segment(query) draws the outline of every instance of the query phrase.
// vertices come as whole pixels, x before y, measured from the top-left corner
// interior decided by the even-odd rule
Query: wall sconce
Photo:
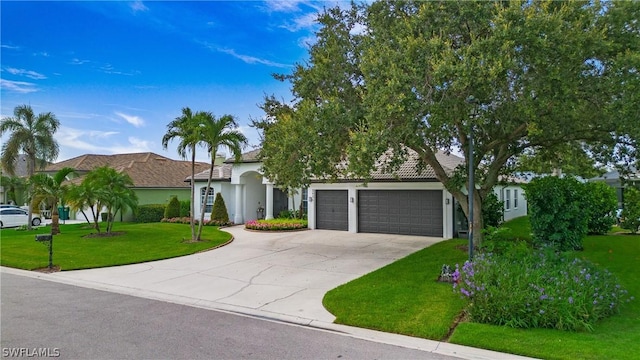
[[[311,196],[309,196],[308,199],[309,202],[313,202],[313,197]]]
[[[445,204],[448,205],[450,204],[450,199],[448,198],[445,199]]]
[[[350,203],[354,203],[354,197],[350,197]]]

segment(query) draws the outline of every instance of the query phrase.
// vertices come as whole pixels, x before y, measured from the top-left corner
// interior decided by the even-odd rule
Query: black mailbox
[[[36,234],[35,236],[35,240],[39,242],[48,242],[52,240],[52,235],[50,234]]]

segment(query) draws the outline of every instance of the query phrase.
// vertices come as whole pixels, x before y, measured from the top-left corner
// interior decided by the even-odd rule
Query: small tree
[[[165,208],[164,217],[169,219],[170,218],[175,218],[180,216],[181,206],[180,202],[176,196],[173,196]]]
[[[584,206],[586,198],[584,186],[575,179],[571,178],[544,177],[533,180],[525,186],[529,208],[530,221],[534,240],[539,244],[547,244],[552,245],[563,251],[582,249],[582,239],[587,233],[587,227],[589,214],[585,211]]]
[[[584,184],[587,199],[584,208],[588,213],[588,232],[592,234],[603,234],[609,231],[612,225],[616,223],[615,215],[615,211],[617,207],[617,198],[615,190],[603,182],[590,182]]]
[[[215,198],[212,210],[211,219],[217,221],[221,223],[228,223],[229,221],[226,205],[222,196],[220,192],[218,192]]]
[[[640,191],[633,187],[629,187],[625,189],[624,196],[624,208],[621,215],[622,216],[621,227],[630,231],[635,234],[639,230],[640,226]]]
[[[183,200],[181,201],[180,202],[180,217],[191,217],[190,211],[191,201],[189,200]]]
[[[503,222],[504,208],[504,202],[499,200],[497,196],[494,192],[489,192],[483,200],[482,207],[483,224],[486,229],[488,226],[497,227]]]

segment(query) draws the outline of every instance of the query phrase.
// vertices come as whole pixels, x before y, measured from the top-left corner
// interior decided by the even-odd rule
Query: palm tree
[[[71,184],[67,192],[66,201],[74,211],[80,211],[83,215],[87,223],[91,223],[85,212],[85,208],[90,208],[94,220],[98,217],[100,209],[94,209],[96,195],[91,187],[83,183],[79,184]]]
[[[195,196],[195,185],[194,181],[195,173],[195,168],[196,146],[201,140],[200,133],[200,127],[198,121],[197,114],[193,114],[189,107],[182,108],[182,115],[178,117],[167,125],[167,131],[162,140],[163,149],[167,149],[169,143],[174,139],[180,139],[178,146],[178,153],[183,159],[187,159],[187,152],[191,152],[191,159],[190,204],[190,217],[191,239],[196,240],[195,224],[194,220],[195,216],[194,200]]]
[[[8,203],[19,204],[18,198],[19,198],[18,194],[24,190],[26,186],[24,179],[16,176],[9,176],[1,175],[0,180],[0,185],[4,190],[4,198],[0,200],[0,201]]]
[[[240,158],[243,150],[247,143],[247,139],[238,129],[238,125],[234,117],[230,115],[224,115],[218,119],[210,112],[199,112],[197,115],[201,125],[201,131],[202,141],[206,146],[211,160],[207,185],[203,199],[208,199],[210,189],[212,176],[218,149],[221,146],[228,148],[234,156],[237,162]],[[204,219],[206,204],[206,200],[201,203],[201,210],[197,236],[196,239],[200,240]]]
[[[120,211],[124,213],[130,207],[133,211],[137,207],[138,201],[137,195],[130,187],[134,185],[132,180],[128,174],[116,170],[108,166],[103,166],[95,169],[88,173],[83,181],[83,185],[93,189],[95,196],[97,213],[103,206],[107,208],[107,224],[106,233],[111,233],[112,228],[116,214]],[[96,215],[95,220],[96,230],[99,232],[98,220]]]
[[[65,167],[58,171],[52,176],[42,173],[34,175],[29,179],[32,186],[34,201],[38,202],[43,200],[52,205],[52,217],[51,234],[55,235],[60,233],[59,222],[58,203],[64,206],[64,198],[68,190],[68,185],[63,184],[69,174],[75,174],[75,170],[69,167]]]
[[[7,132],[12,132],[8,139],[2,146],[0,162],[5,171],[12,175],[14,174],[16,159],[20,153],[26,154],[28,159],[28,178],[34,175],[36,167],[43,168],[48,162],[52,162],[57,158],[59,151],[59,147],[53,136],[60,124],[54,114],[50,112],[35,115],[30,105],[21,105],[14,108],[14,117],[3,118],[0,122],[0,137]],[[32,212],[31,205],[31,201],[28,201],[29,205],[28,229],[31,229]]]

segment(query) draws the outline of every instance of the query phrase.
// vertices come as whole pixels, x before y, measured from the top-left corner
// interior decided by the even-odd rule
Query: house
[[[291,198],[262,175],[258,149],[243,154],[240,161],[236,163],[231,159],[214,169],[211,194],[206,201],[207,209],[211,208],[215,193],[220,192],[225,200],[230,219],[239,224],[262,217],[273,218],[282,210],[303,208],[308,214],[309,228],[340,230],[352,232],[362,232],[451,237],[467,229],[466,220],[457,207],[457,203],[453,197],[435,177],[434,170],[429,167],[416,172],[417,156],[410,157],[394,174],[384,173],[380,170],[374,172],[369,183],[365,185],[361,180],[346,179],[333,183],[327,183],[319,180],[311,183],[308,189],[301,189]],[[520,184],[513,182],[493,189],[505,204],[504,220],[526,215],[526,200]],[[195,176],[196,208],[203,204],[208,172],[202,172]],[[451,173],[464,160],[456,156],[439,152],[436,156],[447,172]]]
[[[590,182],[595,181],[602,181],[616,190],[616,192],[618,203],[618,209],[623,209],[624,199],[624,192],[625,186],[630,185],[640,185],[640,172],[632,168],[630,174],[625,178],[621,177],[620,172],[617,170],[610,171],[606,173],[601,176],[589,179]]]
[[[97,167],[109,166],[130,176],[134,184],[132,188],[138,197],[139,205],[148,204],[167,204],[172,196],[177,196],[179,200],[190,200],[190,188],[189,183],[185,181],[185,177],[191,173],[191,162],[174,160],[151,152],[137,153],[105,155],[86,154],[47,166],[42,172],[52,174],[66,167],[74,168],[79,178]],[[208,169],[210,164],[201,162],[196,162],[196,172]],[[128,221],[133,219],[133,214],[129,211],[119,216],[118,220]],[[85,214],[91,218],[90,210]],[[74,216],[84,220],[84,216]]]
[[[9,184],[0,184],[0,204],[14,203],[20,205],[26,205],[26,191],[22,188],[17,188]],[[27,162],[28,158],[26,154],[19,154],[16,160],[13,177],[25,180],[28,176],[28,166]],[[4,171],[4,169],[0,169],[0,175],[8,177],[12,177],[11,175]]]

